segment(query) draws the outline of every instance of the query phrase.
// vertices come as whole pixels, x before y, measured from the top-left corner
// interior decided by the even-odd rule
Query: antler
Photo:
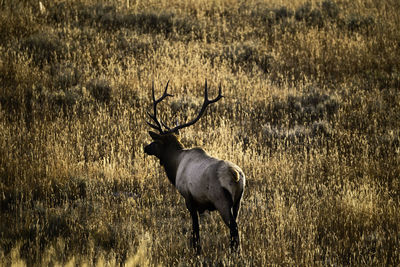
[[[154,86],[154,82],[153,80],[152,86],[152,90],[153,108],[153,115],[148,112],[147,113],[151,119],[155,122],[155,125],[147,121],[146,121],[148,125],[154,129],[159,131],[161,134],[166,133],[162,130],[162,126],[163,126],[169,130],[171,129],[168,127],[161,121],[161,124],[160,122],[157,118],[157,104],[159,103],[165,98],[169,96],[171,96],[172,98],[173,95],[167,93],[167,89],[169,84],[169,81],[168,81],[163,94],[160,98],[156,100],[155,97]]]
[[[153,115],[148,112],[147,113],[151,119],[156,123],[154,124],[147,122],[147,123],[151,128],[158,130],[162,134],[166,134],[174,132],[176,133],[179,129],[185,128],[194,124],[202,117],[208,105],[209,105],[218,101],[222,98],[222,92],[221,83],[219,86],[218,96],[212,100],[208,99],[208,95],[207,80],[205,82],[204,97],[204,101],[200,111],[196,118],[189,122],[181,125],[177,125],[176,127],[172,128],[168,127],[164,122],[160,122],[157,118],[157,104],[161,102],[165,98],[169,96],[174,96],[166,92],[168,87],[169,81],[168,81],[163,94],[159,99],[155,100],[154,85],[153,81],[152,87],[153,109]],[[163,131],[162,127],[166,128],[168,130]]]
[[[204,101],[200,111],[197,117],[191,121],[187,123],[181,125],[177,125],[177,126],[171,129],[168,129],[168,131],[164,133],[166,133],[177,132],[178,130],[192,125],[196,123],[201,117],[204,113],[208,105],[209,105],[218,101],[223,97],[222,94],[221,83],[219,86],[218,96],[215,98],[210,100],[209,98],[208,100],[208,95],[207,80],[205,80],[204,99]]]

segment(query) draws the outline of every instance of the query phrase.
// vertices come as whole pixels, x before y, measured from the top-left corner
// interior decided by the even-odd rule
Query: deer
[[[154,89],[154,81],[152,86],[153,114],[146,112],[153,122],[146,121],[149,126],[159,132],[149,131],[149,134],[153,141],[144,147],[144,151],[147,155],[154,156],[159,159],[161,167],[163,166],[168,179],[183,197],[192,220],[192,237],[191,244],[198,255],[201,251],[198,215],[206,211],[213,211],[217,210],[221,216],[223,221],[230,230],[230,246],[232,251],[239,251],[240,242],[238,228],[236,221],[240,207],[240,204],[245,186],[245,176],[242,170],[236,165],[229,161],[219,159],[211,156],[201,148],[197,148],[185,149],[180,140],[178,135],[180,130],[194,124],[203,116],[205,111],[208,106],[222,99],[221,84],[219,88],[218,96],[213,99],[208,98],[207,80],[206,79],[204,91],[204,101],[197,117],[186,123],[177,125],[171,128],[157,118],[157,105],[166,98],[174,96],[167,92],[169,81],[168,81],[163,94],[160,98],[156,99]]]

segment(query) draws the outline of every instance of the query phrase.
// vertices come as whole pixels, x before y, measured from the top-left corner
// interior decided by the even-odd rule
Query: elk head
[[[200,110],[197,116],[192,120],[186,123],[179,125],[179,124],[172,128],[168,127],[165,123],[157,118],[157,105],[163,100],[167,97],[172,97],[173,95],[167,93],[169,82],[168,81],[163,94],[160,98],[156,99],[154,89],[154,82],[152,88],[153,110],[153,114],[147,112],[148,115],[153,122],[146,122],[150,127],[158,131],[158,133],[149,130],[149,134],[154,141],[145,147],[144,150],[146,154],[155,156],[161,160],[161,165],[166,157],[168,157],[169,153],[173,153],[173,151],[182,150],[183,147],[179,140],[177,136],[179,130],[185,128],[194,124],[202,117],[208,105],[216,102],[222,98],[221,89],[221,85],[219,86],[219,90],[217,98],[212,99],[208,99],[208,94],[207,81],[205,81],[204,96],[204,101]]]

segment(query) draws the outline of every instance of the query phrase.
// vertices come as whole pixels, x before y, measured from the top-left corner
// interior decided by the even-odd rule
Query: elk
[[[202,117],[208,105],[217,102],[223,97],[221,93],[221,84],[219,87],[218,97],[210,100],[208,97],[207,81],[205,81],[204,100],[198,116],[189,122],[170,128],[157,118],[157,105],[167,97],[173,96],[167,92],[169,80],[163,94],[159,99],[155,99],[154,86],[154,82],[152,86],[153,114],[147,113],[153,122],[147,122],[150,127],[158,131],[158,133],[149,130],[149,134],[153,142],[144,147],[144,152],[149,155],[153,155],[159,159],[161,164],[164,168],[168,179],[185,199],[186,206],[190,213],[192,221],[192,243],[193,247],[197,253],[201,252],[198,213],[200,214],[207,210],[212,211],[217,210],[221,216],[224,222],[230,228],[230,245],[232,250],[238,251],[240,243],[237,223],[236,221],[240,207],[240,202],[244,191],[245,183],[245,176],[242,170],[236,165],[228,161],[212,157],[201,148],[185,149],[179,140],[178,135],[178,130],[185,128],[194,124]]]

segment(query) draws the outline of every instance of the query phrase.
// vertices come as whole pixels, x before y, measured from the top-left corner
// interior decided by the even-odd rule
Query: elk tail
[[[238,170],[234,166],[230,166],[229,169],[230,174],[231,172],[231,176],[233,180],[233,181],[238,182],[239,182],[241,176]]]

